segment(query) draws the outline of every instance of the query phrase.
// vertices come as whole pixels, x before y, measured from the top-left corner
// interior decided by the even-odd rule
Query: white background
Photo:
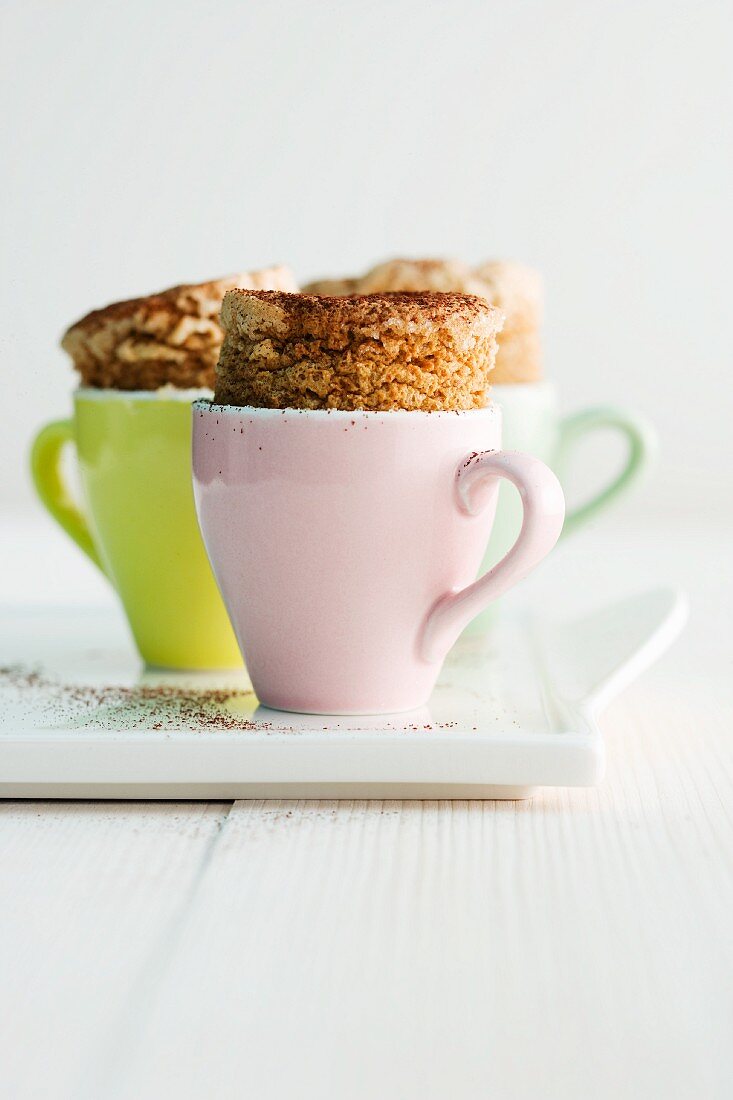
[[[68,412],[74,377],[57,341],[65,326],[93,307],[179,282],[280,262],[291,264],[299,278],[354,271],[392,254],[517,258],[540,267],[548,283],[547,362],[567,408],[604,401],[637,406],[655,419],[662,437],[661,462],[654,479],[619,511],[671,509],[681,482],[685,503],[700,499],[700,481],[720,492],[733,466],[730,254],[731,139],[731,8],[726,2],[564,0],[552,3],[331,3],[53,2],[17,2],[2,4],[2,279],[0,339],[5,414],[0,438],[1,506],[14,512],[35,508],[26,471],[28,442],[38,424]]]

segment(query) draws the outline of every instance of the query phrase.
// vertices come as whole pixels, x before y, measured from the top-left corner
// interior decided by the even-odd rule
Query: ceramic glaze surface
[[[378,713],[412,709],[426,702],[447,652],[464,624],[491,600],[527,573],[554,544],[562,524],[563,498],[554,475],[537,459],[500,453],[501,420],[498,408],[456,414],[376,413],[246,409],[200,402],[194,405],[193,462],[195,497],[204,541],[259,699],[273,708],[319,713]],[[490,534],[501,476],[514,480],[525,500],[528,521],[515,549],[490,575],[473,583]]]
[[[106,575],[120,596],[142,659],[152,666],[185,669],[228,668],[241,666],[240,653],[210,567],[197,525],[190,479],[191,420],[190,398],[80,389],[74,397],[74,419],[50,424],[39,433],[32,453],[32,471],[39,496],[53,516]],[[61,450],[67,442],[76,448],[85,500],[84,511],[75,506],[61,474]]]
[[[539,382],[492,386],[492,399],[503,411],[503,444],[507,449],[526,451],[546,462],[565,480],[568,470],[580,460],[583,442],[599,433],[612,433],[621,437],[626,445],[626,456],[619,470],[608,480],[602,481],[586,501],[577,507],[568,509],[563,530],[563,536],[583,526],[621,498],[637,483],[652,459],[656,449],[655,431],[646,418],[630,409],[606,406],[582,409],[568,416],[561,416],[557,389],[547,380]],[[516,493],[507,485],[500,488],[494,527],[483,563],[484,570],[497,563],[517,538],[522,523],[522,506]]]

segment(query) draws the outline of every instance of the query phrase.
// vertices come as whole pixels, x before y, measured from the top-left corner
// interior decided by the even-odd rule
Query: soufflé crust
[[[223,404],[272,408],[439,411],[484,408],[489,402],[489,374],[494,362],[497,335],[503,320],[501,312],[477,296],[457,294],[405,293],[342,297],[235,290],[226,293],[221,314],[224,338],[216,374],[215,402]]]
[[[377,265],[358,280],[358,293],[407,292],[433,292],[471,294],[486,297],[483,284],[465,264],[454,260],[416,259],[395,259]]]
[[[62,338],[61,345],[71,357],[84,386],[125,390],[153,390],[169,385],[182,389],[213,388],[215,368],[223,336],[219,320],[222,301],[226,292],[235,287],[296,291],[297,286],[291,272],[284,266],[241,273],[194,285],[183,285],[136,299],[115,303],[90,313],[70,327]]]
[[[458,260],[429,258],[416,259],[395,258],[379,264],[361,276],[350,278],[323,280],[305,285],[304,291],[319,294],[368,294],[392,291],[455,292],[478,295],[503,312],[505,319],[499,341],[495,368],[492,376],[493,384],[528,382],[538,381],[543,374],[541,341],[539,335],[543,312],[543,284],[540,274],[530,267],[511,261],[488,261],[474,268]]]

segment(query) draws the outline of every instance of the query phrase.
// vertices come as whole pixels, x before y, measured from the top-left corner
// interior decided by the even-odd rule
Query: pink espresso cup
[[[560,485],[550,469],[532,456],[500,451],[501,413],[497,407],[459,413],[308,411],[225,406],[199,401],[193,407],[193,476],[198,519],[209,557],[260,703],[277,709],[316,713],[369,714],[404,711],[426,703],[448,651],[469,620],[532,570],[554,545],[563,526],[564,502]],[[475,579],[491,530],[501,478],[517,486],[524,504],[524,523],[516,543],[503,560],[479,580]]]

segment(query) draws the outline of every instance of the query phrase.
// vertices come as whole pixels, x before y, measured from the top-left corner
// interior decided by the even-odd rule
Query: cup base
[[[261,706],[270,710],[287,713],[343,717],[369,717],[398,714],[402,715],[406,713],[421,710],[427,704],[428,698],[422,698],[418,701],[403,702],[395,705],[353,706],[343,703],[330,706],[326,704],[318,705],[302,700],[267,699],[266,694],[262,695],[254,689]]]

